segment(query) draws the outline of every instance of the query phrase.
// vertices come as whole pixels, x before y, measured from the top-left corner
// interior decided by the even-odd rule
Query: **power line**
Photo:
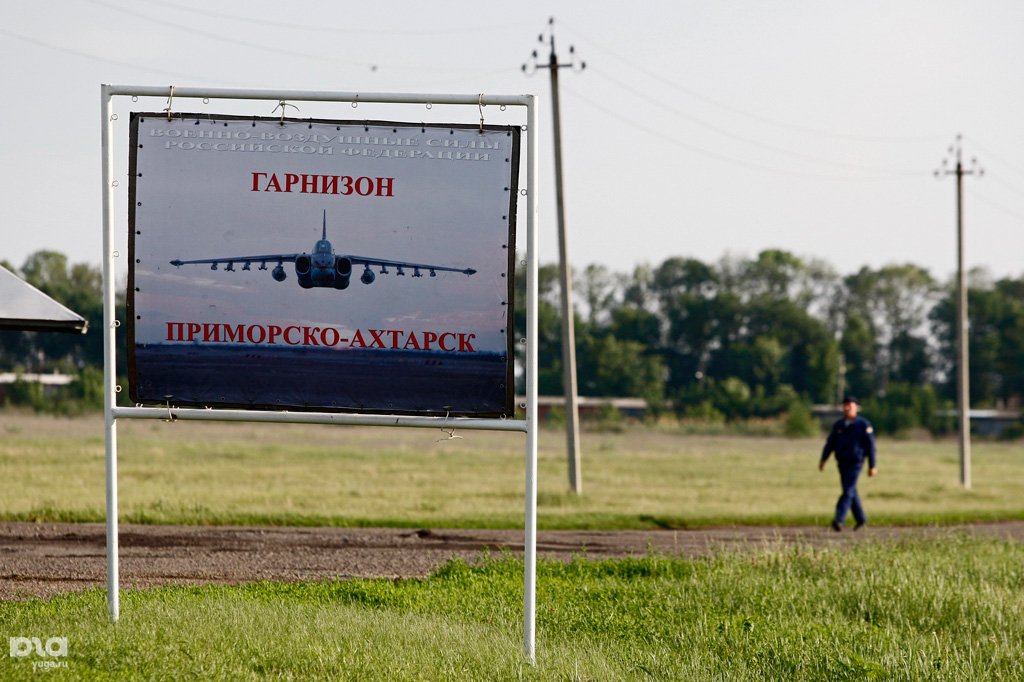
[[[301,31],[333,33],[351,35],[420,35],[424,36],[437,35],[464,34],[468,32],[476,32],[511,29],[519,29],[533,23],[525,22],[477,26],[466,26],[438,29],[397,29],[393,28],[377,29],[364,27],[311,25],[259,19],[244,15],[217,12],[206,9],[187,6],[162,0],[135,0],[164,8],[169,7],[193,13],[198,15],[257,25]]]
[[[972,136],[963,136],[988,157],[996,159],[1001,165],[1005,166],[1012,171],[1024,176],[1024,169],[1016,166],[1012,163],[996,154],[981,144]],[[999,176],[988,174],[988,178],[997,183],[1018,194],[1024,195],[1024,190],[1008,182]]]
[[[756,139],[731,132],[714,124],[705,121],[671,106],[652,97],[648,94],[640,90],[598,71],[598,75],[619,87],[646,101],[675,115],[724,136],[780,154],[801,160],[823,164],[844,169],[894,175],[917,176],[923,174],[919,171],[886,169],[846,163],[793,151],[762,142]]]
[[[879,142],[910,142],[933,141],[944,137],[940,135],[906,136],[876,136],[845,133],[816,129],[764,116],[744,110],[708,96],[673,81],[654,71],[623,56],[569,26],[568,29],[617,60],[659,82],[694,98],[727,111],[773,126],[797,132],[820,136],[840,139]]]
[[[475,68],[425,68],[421,66],[382,64],[339,59],[333,56],[296,51],[264,43],[256,43],[235,39],[225,35],[170,21],[153,17],[143,13],[100,0],[86,0],[93,4],[165,27],[185,32],[192,36],[199,35],[213,40],[217,42],[245,47],[263,52],[267,52],[314,61],[363,68],[375,71],[383,66],[389,69],[435,72],[439,71],[473,73],[489,72],[488,70]]]
[[[1015,186],[996,176],[989,174],[988,176],[990,180],[992,180],[1018,194],[1024,196],[1024,190],[1020,189],[1021,188]]]
[[[368,62],[359,62],[344,60],[324,55],[319,55],[290,50],[271,45],[254,43],[207,31],[191,26],[152,17],[140,12],[99,0],[86,0],[93,4],[165,27],[185,32],[193,36],[198,35],[209,38],[217,42],[235,45],[268,52],[318,61],[374,69],[375,65]]]
[[[998,161],[1012,170],[1019,174],[1024,175],[1024,169],[1016,165],[994,153],[983,145],[978,142],[977,139],[972,136],[967,136],[967,139],[976,147],[988,156]]]
[[[967,193],[972,197],[993,208],[1018,219],[1024,221],[1024,214],[1017,212],[989,199],[985,195],[978,193],[976,189],[970,188]]]
[[[657,138],[709,158],[750,169],[773,174],[816,180],[847,181],[872,181],[892,179],[892,176],[879,177],[849,176],[831,176],[784,169],[739,159],[703,148],[672,137],[661,131],[642,125],[635,120],[618,113],[587,97],[563,85],[563,89],[592,107],[632,127]]]
[[[179,79],[183,76],[202,82],[214,82],[207,76],[200,76],[192,75],[178,71],[174,71],[144,66],[137,63],[129,63],[107,58],[70,48],[46,42],[33,37],[22,35],[0,27],[0,34],[21,41],[31,44],[37,47],[99,62],[140,71],[168,76],[174,79]],[[218,80],[221,84],[225,82]]]

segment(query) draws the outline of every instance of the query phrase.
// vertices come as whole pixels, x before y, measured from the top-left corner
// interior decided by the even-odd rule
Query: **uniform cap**
[[[853,403],[859,405],[861,404],[860,400],[856,396],[852,395],[846,395],[843,399],[843,403]]]

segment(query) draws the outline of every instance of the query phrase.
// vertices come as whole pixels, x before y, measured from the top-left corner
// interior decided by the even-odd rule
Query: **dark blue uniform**
[[[852,511],[858,526],[863,525],[867,519],[855,487],[866,457],[870,468],[876,468],[876,446],[873,428],[867,420],[859,416],[848,422],[842,418],[835,423],[822,451],[821,462],[825,462],[831,453],[835,453],[841,478],[842,492],[836,505],[835,524],[841,527],[844,523],[848,512]]]

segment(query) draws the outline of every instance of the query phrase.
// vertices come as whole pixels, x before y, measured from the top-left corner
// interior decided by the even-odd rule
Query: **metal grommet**
[[[113,323],[113,327],[118,328],[119,328],[121,324],[120,321],[115,319]]]
[[[525,189],[521,189],[520,191],[520,195],[522,196],[526,196],[527,194],[527,190]]]
[[[525,260],[521,260],[520,263],[520,265],[527,265],[527,261]]]
[[[131,99],[133,103],[134,102],[138,102],[138,97],[137,95],[133,95]]]
[[[119,385],[115,385],[115,392],[118,393],[122,392],[122,388],[121,385],[117,384]]]
[[[210,100],[208,97],[204,97],[202,101],[203,101],[204,104],[209,104]]]
[[[525,402],[521,402],[519,405],[521,409],[526,409],[527,405],[527,403]]]
[[[428,102],[425,104],[425,108],[429,110],[430,109],[432,109],[432,103]]]
[[[112,187],[118,187],[119,185],[119,184],[118,180],[114,180],[111,184]]]
[[[111,121],[115,121],[118,120],[118,115],[117,113],[113,113],[112,115],[111,113],[110,119]]]
[[[527,339],[525,338],[521,338],[519,343],[524,345],[527,343]]]
[[[351,102],[351,108],[357,108],[358,106],[358,102],[356,101]]]
[[[505,106],[507,105],[503,104],[499,107],[501,111],[505,111],[507,107]]]
[[[117,258],[119,257],[119,251],[115,250],[112,253],[112,257]]]
[[[528,128],[527,125],[523,124],[521,127],[521,130],[525,132],[526,132]]]

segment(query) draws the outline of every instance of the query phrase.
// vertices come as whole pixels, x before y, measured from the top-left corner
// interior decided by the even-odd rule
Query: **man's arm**
[[[826,462],[834,449],[834,443],[836,432],[836,428],[834,425],[827,439],[822,451],[818,466],[819,471],[823,470]]]
[[[866,429],[865,436],[866,443],[865,443],[868,455],[869,466],[868,473],[869,477],[874,477],[877,473],[877,452],[875,436],[873,426],[869,423]]]

